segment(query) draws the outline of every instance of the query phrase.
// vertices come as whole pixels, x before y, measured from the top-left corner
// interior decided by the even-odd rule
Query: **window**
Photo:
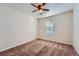
[[[46,35],[50,35],[48,36],[53,35],[55,34],[55,23],[53,21],[49,20],[47,20],[46,23]]]

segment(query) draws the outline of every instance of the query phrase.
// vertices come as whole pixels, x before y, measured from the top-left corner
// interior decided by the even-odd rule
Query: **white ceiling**
[[[41,16],[40,14],[35,12],[34,14],[32,11],[35,10],[35,7],[31,6],[30,3],[7,3],[2,5],[7,6],[20,12],[30,15],[34,16],[38,18],[46,17],[57,14],[69,11],[73,9],[74,4],[72,3],[48,3],[45,5],[45,9],[46,8],[51,10],[48,12],[43,12],[43,14]]]

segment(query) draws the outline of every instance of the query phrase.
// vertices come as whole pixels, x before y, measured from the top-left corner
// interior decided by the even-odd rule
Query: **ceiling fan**
[[[49,9],[45,9],[44,6],[47,4],[45,3],[40,4],[34,3],[36,4],[32,3],[30,4],[36,8],[37,9],[31,12],[37,12],[41,14],[42,14],[43,11],[49,11]]]

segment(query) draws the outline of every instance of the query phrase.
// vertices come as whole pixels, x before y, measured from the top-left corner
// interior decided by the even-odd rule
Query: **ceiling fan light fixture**
[[[41,14],[42,14],[43,11],[49,11],[49,9],[45,9],[44,7],[46,3],[38,4],[36,4],[36,5],[32,3],[31,5],[35,7],[37,9],[31,12],[37,12]]]
[[[36,12],[41,13],[43,12],[43,10],[39,10]]]

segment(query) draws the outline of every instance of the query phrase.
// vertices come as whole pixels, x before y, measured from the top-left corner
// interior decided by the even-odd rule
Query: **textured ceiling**
[[[45,9],[46,8],[51,10],[48,12],[43,12],[43,14],[41,15],[38,13],[36,12],[34,13],[31,11],[35,10],[35,7],[31,6],[30,3],[9,3],[7,4],[7,3],[2,5],[7,6],[8,6],[8,7],[16,10],[23,13],[34,16],[38,18],[46,17],[57,14],[69,11],[73,9],[74,4],[72,3],[48,3],[45,5]]]

